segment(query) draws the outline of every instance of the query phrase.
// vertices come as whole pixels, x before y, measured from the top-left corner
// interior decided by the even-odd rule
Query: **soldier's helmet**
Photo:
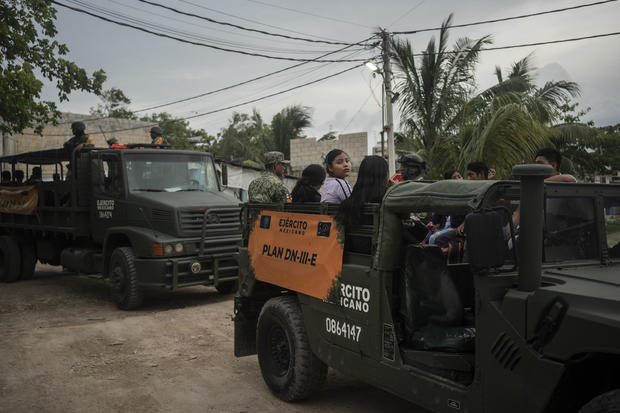
[[[71,124],[71,129],[74,134],[78,134],[80,132],[84,132],[86,127],[84,123],[80,121],[76,121]]]
[[[153,138],[162,136],[163,134],[163,133],[162,129],[158,126],[155,126],[150,129],[150,133]]]
[[[107,144],[111,146],[111,145],[116,144],[118,144],[119,141],[117,137],[115,136],[114,136],[107,140]]]
[[[264,162],[265,166],[269,166],[278,163],[288,164],[290,162],[284,159],[284,155],[282,152],[276,151],[272,151],[270,152],[266,152],[264,155]]]
[[[400,155],[397,161],[400,165],[401,174],[405,180],[412,180],[416,179],[421,176],[424,171],[426,167],[426,163],[423,158],[419,155],[414,153]]]

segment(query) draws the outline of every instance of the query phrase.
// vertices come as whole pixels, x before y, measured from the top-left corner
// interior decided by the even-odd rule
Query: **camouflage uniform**
[[[249,201],[259,203],[279,203],[286,202],[289,197],[289,192],[287,188],[280,179],[273,172],[265,171],[257,178],[250,183],[248,190]]]
[[[270,171],[266,171],[250,183],[248,190],[249,201],[259,203],[280,203],[290,201],[290,195],[288,189],[283,183],[281,179],[274,173]],[[268,167],[276,163],[288,163],[284,159],[284,155],[280,152],[265,152],[265,166]]]

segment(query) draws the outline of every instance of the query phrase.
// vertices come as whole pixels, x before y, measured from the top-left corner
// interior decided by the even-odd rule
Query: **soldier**
[[[249,201],[259,203],[278,203],[287,202],[290,198],[289,192],[286,186],[282,183],[282,178],[284,174],[284,164],[289,162],[284,160],[284,156],[282,152],[273,151],[264,154],[264,160],[266,171],[250,183],[248,190]]]
[[[92,140],[89,135],[85,134],[85,125],[82,121],[78,121],[71,124],[71,129],[74,136],[70,139],[64,143],[63,148],[71,154],[76,150],[80,149],[86,144],[92,144]]]
[[[163,133],[162,129],[158,126],[155,126],[150,129],[150,135],[152,139],[152,140],[151,144],[160,145],[168,145],[168,144],[167,140],[163,137]]]
[[[409,154],[404,154],[400,155],[397,161],[400,165],[399,172],[392,177],[392,181],[396,182],[400,182],[408,180],[414,180],[420,177],[424,171],[426,165],[424,159],[420,156],[414,153]]]

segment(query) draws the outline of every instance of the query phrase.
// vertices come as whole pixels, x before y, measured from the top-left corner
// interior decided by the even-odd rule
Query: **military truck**
[[[202,152],[174,150],[151,145],[117,145],[117,148],[87,148],[71,153],[62,148],[24,153],[0,157],[2,170],[11,172],[13,177],[21,167],[27,177],[34,168],[39,168],[52,179],[37,179],[24,182],[4,182],[0,190],[0,280],[9,282],[32,277],[36,261],[53,265],[61,265],[71,271],[109,279],[113,299],[120,309],[130,310],[140,306],[145,288],[161,288],[173,291],[179,288],[198,285],[213,286],[223,294],[236,290],[238,279],[238,266],[235,257],[241,238],[238,200],[221,191],[211,154]]]
[[[543,183],[552,170],[547,165],[519,165],[513,172],[519,181],[476,181],[402,182],[389,188],[380,204],[364,206],[362,225],[344,229],[333,219],[338,206],[322,204],[247,205],[243,213],[244,240],[240,253],[240,288],[235,300],[235,356],[257,355],[264,382],[277,397],[290,402],[308,397],[320,389],[329,367],[372,384],[434,412],[619,412],[620,404],[620,185]],[[464,249],[459,259],[449,259],[439,246],[422,244],[420,237],[408,237],[411,217],[431,212],[449,215],[466,215]],[[510,228],[515,213],[520,215],[520,226]]]

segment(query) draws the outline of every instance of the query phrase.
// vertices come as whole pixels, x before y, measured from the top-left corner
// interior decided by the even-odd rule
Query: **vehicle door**
[[[121,225],[127,222],[127,207],[126,203],[127,195],[127,184],[122,161],[119,153],[98,153],[93,155],[92,161],[92,181],[93,193],[91,209],[91,219],[93,238],[95,241],[102,242],[106,230],[111,227]]]

